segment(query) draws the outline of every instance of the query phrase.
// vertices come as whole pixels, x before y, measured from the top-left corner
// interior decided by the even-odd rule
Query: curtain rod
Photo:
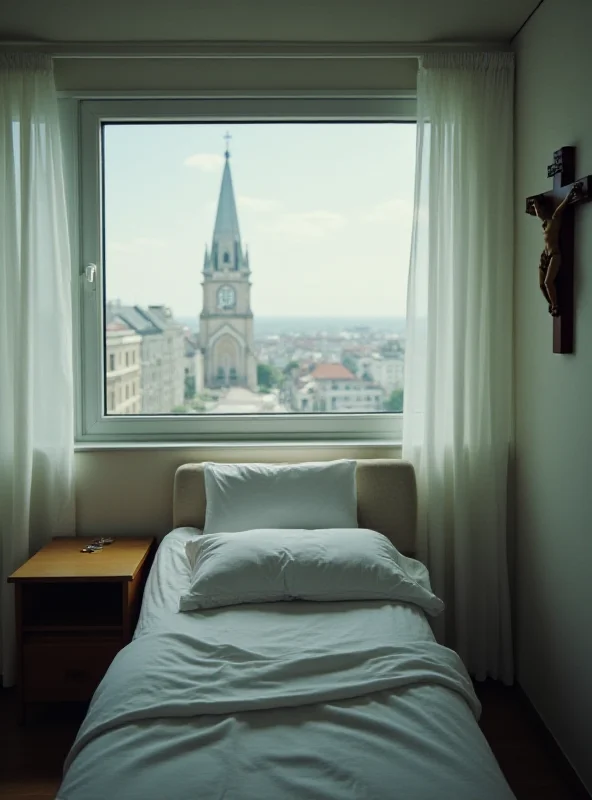
[[[0,48],[21,51],[45,53],[57,59],[86,58],[146,58],[189,59],[195,58],[254,59],[308,58],[327,59],[381,59],[418,58],[427,52],[458,51],[472,52],[479,51],[511,51],[511,44],[498,42],[444,43],[332,42],[260,42],[218,41],[206,42],[202,41],[108,42],[61,42],[15,41],[0,41]]]

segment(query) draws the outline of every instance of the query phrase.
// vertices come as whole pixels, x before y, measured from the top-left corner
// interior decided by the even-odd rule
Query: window
[[[115,355],[110,353],[109,358],[109,370],[114,372],[115,368]]]
[[[97,288],[81,294],[79,436],[83,439],[398,439],[400,419],[377,403],[376,412],[344,414],[340,399],[323,400],[319,395],[338,388],[335,369],[350,373],[361,358],[396,345],[404,353],[404,316],[413,195],[415,143],[414,100],[384,97],[276,98],[175,101],[81,101],[82,261],[98,264]],[[141,392],[135,420],[120,420],[114,405],[106,402],[107,378],[98,368],[107,324],[117,321],[139,338]],[[186,400],[184,380],[189,358],[197,359],[201,383],[195,397]],[[125,365],[137,363],[134,349],[125,353]],[[228,130],[233,138],[227,157],[223,137]],[[145,192],[148,173],[159,191]],[[343,382],[343,390],[366,388]],[[218,259],[233,270],[218,269]]]

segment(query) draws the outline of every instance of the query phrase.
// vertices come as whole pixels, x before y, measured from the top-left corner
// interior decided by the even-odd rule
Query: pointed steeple
[[[225,153],[225,161],[210,254],[204,265],[204,273],[210,273],[217,270],[226,271],[239,271],[247,277],[249,272],[248,262],[245,257],[242,249],[236,204],[229,161],[230,157],[228,146],[229,134],[226,135],[227,143]]]
[[[236,206],[229,162],[230,154],[228,149],[225,150],[225,162],[219,198],[213,237],[214,242],[224,240],[237,241],[240,245],[240,233]]]

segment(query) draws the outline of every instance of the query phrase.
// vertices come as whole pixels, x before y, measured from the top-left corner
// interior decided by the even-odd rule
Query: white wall
[[[524,213],[524,197],[550,188],[545,172],[554,150],[567,145],[577,146],[577,176],[592,173],[592,46],[592,3],[588,0],[546,0],[517,38],[516,157],[516,210],[517,258],[515,278],[516,300],[515,306],[517,446],[517,554],[516,577],[517,617],[517,665],[519,682],[587,786],[592,791],[592,760],[589,753],[592,740],[592,203],[576,211],[576,352],[573,356],[552,354],[552,325],[538,287],[537,268],[542,239],[539,222]]]
[[[187,60],[170,58],[136,59],[74,58],[56,60],[54,69],[57,88],[62,91],[95,92],[175,92],[233,90],[318,90],[415,89],[418,64],[417,59],[275,59],[211,59]]]
[[[172,529],[172,497],[174,473],[177,467],[185,463],[207,461],[233,462],[240,461],[248,462],[259,461],[271,462],[316,461],[344,458],[400,458],[400,448],[364,446],[354,447],[314,447],[308,446],[276,447],[203,448],[192,450],[185,448],[147,448],[80,451],[76,453],[75,463],[76,471],[77,534],[83,536],[116,535],[149,535],[162,536]]]

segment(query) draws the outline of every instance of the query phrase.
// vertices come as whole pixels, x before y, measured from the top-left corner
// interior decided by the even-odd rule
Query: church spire
[[[249,271],[248,259],[244,254],[242,249],[237,210],[230,168],[230,156],[229,145],[230,135],[226,134],[225,160],[214,228],[211,251],[204,261],[204,274],[210,274],[214,271],[238,271],[243,275],[248,277]]]
[[[218,244],[221,250],[223,243],[234,247],[235,242],[240,246],[240,233],[235,199],[229,162],[230,156],[228,141],[229,137],[227,133],[226,140],[225,161],[219,198],[213,237],[213,244]]]

